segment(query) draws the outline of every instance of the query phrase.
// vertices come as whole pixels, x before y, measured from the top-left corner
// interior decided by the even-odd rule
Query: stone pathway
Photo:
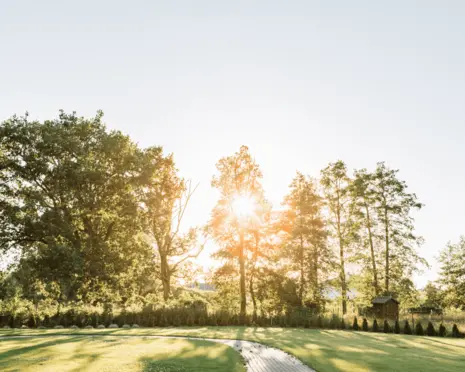
[[[136,335],[132,336],[100,335],[91,335],[79,334],[79,336],[98,337],[134,337],[149,338],[186,339],[210,341],[227,345],[233,348],[241,354],[246,364],[247,372],[316,372],[304,364],[299,360],[281,350],[263,345],[259,343],[247,341],[226,339],[199,338],[193,337],[169,336],[140,336]],[[76,334],[63,334],[59,336],[53,335],[48,335],[38,336],[34,335],[14,336],[1,336],[0,339],[13,338],[46,337],[61,337],[76,336]]]

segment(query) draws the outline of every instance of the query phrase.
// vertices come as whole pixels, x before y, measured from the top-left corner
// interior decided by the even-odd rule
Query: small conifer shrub
[[[376,319],[374,319],[372,329],[373,332],[379,332],[379,327]]]
[[[434,327],[434,326],[431,321],[429,321],[427,326],[426,333],[429,336],[436,336],[436,331]]]
[[[446,327],[441,323],[439,328],[439,332],[438,333],[440,337],[445,337],[447,333]]]
[[[404,326],[404,331],[403,333],[407,335],[411,335],[412,334],[412,330],[408,321],[409,320],[406,320]]]
[[[359,329],[358,320],[356,316],[355,315],[353,322],[352,329],[356,331],[360,330]]]
[[[394,329],[394,333],[399,334],[400,334],[401,331],[399,322],[397,319],[395,322]]]
[[[422,324],[419,322],[418,322],[415,327],[415,334],[420,336],[424,336],[424,330]]]
[[[369,330],[368,323],[366,318],[363,318],[362,326],[362,330],[366,332]]]
[[[341,318],[340,327],[341,330],[345,330],[346,329],[346,325],[344,319],[345,318]]]
[[[461,334],[456,324],[454,324],[452,330],[452,337],[456,338],[460,338],[461,336]]]
[[[386,333],[390,333],[390,328],[391,328],[388,321],[386,320],[384,320],[383,327],[383,332]]]

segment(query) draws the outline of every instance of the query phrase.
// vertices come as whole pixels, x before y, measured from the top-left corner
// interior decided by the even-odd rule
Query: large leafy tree
[[[461,236],[458,242],[456,243],[449,242],[445,248],[441,251],[440,258],[441,268],[439,281],[444,289],[444,303],[448,306],[458,307],[465,311],[465,236]]]
[[[418,201],[416,195],[407,191],[407,185],[405,181],[399,180],[397,176],[398,170],[389,169],[383,162],[380,162],[371,178],[373,190],[372,191],[380,229],[380,234],[384,243],[384,291],[387,293],[392,292],[390,286],[391,280],[400,280],[406,277],[410,278],[413,271],[417,270],[419,264],[427,265],[426,261],[417,254],[416,249],[422,242],[422,238],[414,235],[414,219],[411,211],[420,209],[423,205]]]
[[[321,298],[321,284],[319,279],[322,271],[322,261],[328,259],[329,254],[327,250],[325,225],[322,216],[322,197],[317,193],[317,182],[298,172],[290,186],[290,190],[284,201],[285,210],[282,215],[280,227],[284,234],[283,241],[285,248],[283,252],[287,258],[291,260],[291,270],[297,272],[299,277],[299,285],[298,296],[301,306],[306,299],[320,306]]]
[[[257,231],[261,219],[264,199],[262,187],[260,181],[262,174],[258,165],[252,157],[247,146],[241,146],[240,150],[231,156],[222,158],[217,164],[218,174],[213,177],[211,185],[220,191],[220,197],[212,212],[209,228],[210,233],[219,245],[221,250],[215,256],[231,264],[237,259],[239,266],[240,313],[242,318],[246,315],[247,297],[246,278],[246,267],[250,259],[248,259],[259,238]]]
[[[149,246],[141,237],[143,223],[140,211],[140,192],[152,179],[162,157],[162,148],[153,148],[143,151],[126,136],[116,131],[108,131],[102,122],[102,112],[88,119],[61,112],[57,119],[42,122],[29,120],[27,115],[23,117],[14,116],[0,125],[0,247],[4,253],[14,249],[21,251],[20,265],[28,269],[31,275],[47,283],[57,283],[59,290],[59,299],[98,301],[115,300],[134,295],[150,275],[149,267],[152,260],[152,253]]]
[[[347,174],[347,168],[344,162],[340,161],[334,163],[330,163],[326,168],[321,171],[321,183],[327,208],[327,216],[328,228],[332,238],[337,248],[339,259],[339,282],[341,290],[342,304],[342,310],[343,314],[347,314],[347,295],[348,291],[346,270],[347,258],[349,254],[350,248],[355,239],[358,228],[355,217],[355,209],[353,204],[350,190],[352,181]]]

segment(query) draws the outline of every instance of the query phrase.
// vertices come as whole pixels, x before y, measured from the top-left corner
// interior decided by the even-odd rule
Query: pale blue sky
[[[296,170],[316,176],[328,162],[342,159],[352,168],[373,167],[380,159],[401,170],[400,175],[427,206],[417,215],[417,231],[427,239],[422,252],[434,268],[416,281],[420,285],[435,277],[437,252],[449,240],[456,240],[465,230],[465,154],[462,143],[465,139],[465,2],[461,1],[212,1],[14,1],[0,0],[0,120],[28,110],[32,118],[53,118],[60,108],[87,116],[102,108],[109,126],[127,133],[143,146],[163,145],[167,152],[174,152],[181,174],[201,183],[188,216],[188,223],[202,223],[207,219],[216,197],[209,187],[217,159],[237,150],[242,143],[248,145],[262,167],[267,195],[275,205],[279,204]]]

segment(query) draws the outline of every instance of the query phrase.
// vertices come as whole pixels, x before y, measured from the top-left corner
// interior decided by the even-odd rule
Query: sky
[[[417,232],[426,239],[420,253],[431,263],[431,268],[415,278],[418,287],[437,277],[439,251],[449,240],[456,241],[465,231],[465,153],[463,146],[465,133],[465,1],[368,1],[270,1],[239,0],[233,1],[117,1],[113,0],[49,1],[0,1],[0,120],[28,111],[32,119],[49,119],[57,116],[58,110],[74,111],[83,116],[92,116],[101,108],[108,127],[128,134],[143,147],[161,145],[167,153],[173,153],[181,174],[199,184],[187,214],[186,225],[205,224],[218,195],[209,186],[218,159],[236,152],[242,144],[247,145],[264,173],[263,183],[268,199],[278,207],[296,171],[315,176],[330,162],[343,159],[350,168],[374,168],[377,161],[385,161],[391,167],[400,169],[399,175],[426,206],[415,215]],[[209,247],[202,257],[203,262],[208,261]]]

